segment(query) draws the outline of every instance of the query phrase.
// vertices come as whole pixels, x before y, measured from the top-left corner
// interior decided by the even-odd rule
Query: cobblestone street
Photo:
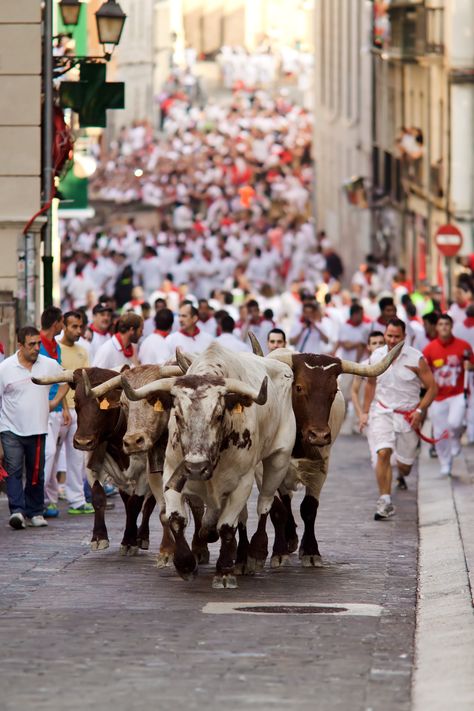
[[[159,520],[154,515],[151,550],[131,559],[118,556],[123,516],[121,501],[115,497],[115,509],[107,514],[112,547],[101,553],[89,553],[91,517],[70,520],[65,511],[45,530],[12,531],[8,528],[6,500],[2,501],[0,597],[2,649],[2,708],[8,711],[15,709],[81,709],[95,705],[105,709],[218,709],[315,709],[336,711],[402,711],[410,708],[416,598],[417,526],[415,479],[410,476],[409,491],[396,494],[397,515],[390,522],[374,522],[373,514],[376,497],[375,481],[368,465],[365,440],[346,436],[338,439],[318,518],[319,543],[326,566],[315,570],[302,569],[295,554],[286,568],[239,579],[238,590],[212,590],[212,568],[206,565],[192,584],[180,580],[172,568],[157,570],[153,563],[159,540]],[[222,608],[210,603],[225,603],[231,607],[247,603],[347,605],[356,603],[376,606],[346,614],[280,614],[222,613]],[[212,547],[211,563],[215,562],[216,546]],[[249,528],[255,530],[255,517],[253,513]]]

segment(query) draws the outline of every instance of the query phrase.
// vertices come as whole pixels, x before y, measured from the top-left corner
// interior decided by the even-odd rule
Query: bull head
[[[259,390],[237,379],[203,375],[188,375],[177,378],[164,378],[134,389],[124,376],[122,380],[124,392],[131,401],[158,396],[166,407],[173,405],[174,418],[170,420],[170,442],[176,435],[183,453],[183,464],[185,476],[191,480],[205,481],[211,478],[219,457],[224,433],[224,416],[226,411],[239,412],[253,404],[264,405],[267,399],[268,377],[264,378]]]

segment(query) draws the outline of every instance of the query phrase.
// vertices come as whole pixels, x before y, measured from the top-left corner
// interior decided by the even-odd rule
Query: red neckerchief
[[[196,325],[195,328],[192,334],[190,334],[186,333],[184,329],[180,329],[180,333],[186,336],[194,339],[200,332],[200,330]]]
[[[98,334],[102,336],[104,336],[108,334],[108,329],[103,330],[99,329],[93,324],[92,323],[89,327],[89,329],[93,332]]]
[[[414,321],[418,323],[422,323],[422,319],[418,316],[414,316],[409,318],[409,322]],[[473,322],[474,324],[474,320],[473,318]]]
[[[45,337],[42,331],[40,334],[42,344],[47,353],[48,353],[49,357],[55,360],[58,360],[58,356],[57,343],[54,338],[51,340]]]
[[[362,325],[361,323],[356,323],[350,318],[349,318],[346,323],[352,326],[357,328],[358,327]]]
[[[199,320],[203,323],[208,323],[206,322],[212,318],[213,317],[209,316],[205,317],[207,318],[200,317]]]
[[[5,350],[4,352],[4,345],[1,341],[0,344],[0,354],[4,354]]]
[[[121,349],[120,349],[123,353],[125,357],[130,358],[132,357],[134,352],[133,350],[133,346],[131,343],[126,347],[124,347],[123,343],[122,336],[120,333],[116,333],[115,335],[121,347]]]
[[[259,316],[257,321],[250,321],[250,325],[252,326],[261,325],[264,319],[263,320],[263,316]]]
[[[159,335],[165,338],[169,335],[169,332],[167,331],[156,329],[155,328],[154,333]]]
[[[468,317],[463,321],[463,325],[468,328],[470,328],[474,327],[474,317]]]

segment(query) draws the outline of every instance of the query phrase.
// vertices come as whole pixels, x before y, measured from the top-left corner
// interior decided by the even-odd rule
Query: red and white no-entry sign
[[[438,249],[445,257],[452,257],[456,255],[462,247],[463,239],[461,231],[454,224],[444,224],[435,232],[435,242]]]

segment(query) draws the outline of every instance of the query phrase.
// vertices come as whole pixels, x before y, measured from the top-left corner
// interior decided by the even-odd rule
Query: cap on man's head
[[[100,313],[108,312],[112,313],[113,309],[103,304],[99,303],[94,306],[92,311],[93,315]]]

